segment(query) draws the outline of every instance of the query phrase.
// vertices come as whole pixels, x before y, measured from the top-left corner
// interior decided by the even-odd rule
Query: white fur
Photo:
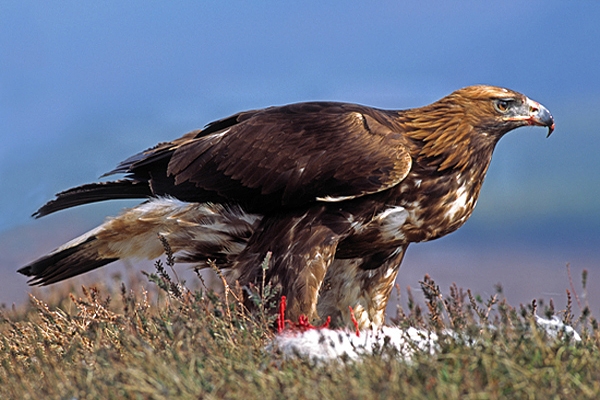
[[[563,332],[566,336],[576,342],[581,342],[581,337],[570,325],[566,325],[555,316],[551,319],[542,318],[536,315],[535,317],[538,327],[543,329],[551,338],[555,338],[558,336],[559,332]]]
[[[413,328],[406,330],[393,327],[384,327],[380,330],[362,330],[358,337],[355,332],[347,330],[313,329],[302,332],[284,332],[276,337],[270,347],[281,351],[286,358],[290,358],[298,356],[310,359],[315,362],[325,362],[345,356],[353,360],[357,360],[362,356],[372,354],[386,345],[400,353],[403,357],[410,358],[415,350],[434,352],[437,348],[437,334]]]
[[[281,351],[285,358],[302,357],[317,363],[327,362],[346,357],[352,360],[357,360],[366,355],[371,355],[385,347],[397,351],[400,358],[409,360],[416,351],[427,352],[434,355],[439,350],[438,337],[434,332],[411,327],[406,330],[395,327],[383,327],[379,330],[362,330],[357,337],[356,332],[347,330],[311,329],[303,332],[291,331],[285,331],[277,336],[267,348]],[[581,336],[570,326],[564,324],[556,317],[550,320],[536,316],[537,327],[546,332],[551,340],[555,340],[559,332],[564,332],[568,341],[581,342]],[[443,333],[460,339],[461,335],[453,331],[448,330]]]

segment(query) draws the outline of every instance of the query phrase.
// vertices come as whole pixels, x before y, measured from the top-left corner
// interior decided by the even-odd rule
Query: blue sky
[[[0,2],[0,234],[8,235],[42,225],[28,216],[58,191],[93,180],[125,158],[160,141],[172,139],[214,120],[241,110],[307,100],[335,100],[360,103],[385,108],[407,108],[427,104],[463,86],[485,82],[518,90],[548,107],[554,113],[557,129],[549,140],[540,128],[519,129],[499,143],[476,213],[464,229],[472,238],[495,240],[492,231],[502,232],[503,238],[592,246],[600,240],[600,142],[597,121],[600,109],[600,3],[551,1],[456,2],[440,1],[338,1],[242,1],[166,2],[154,1],[52,2],[11,0]],[[97,223],[124,204],[112,207],[88,206],[81,211],[67,211],[51,217],[58,229],[70,213]]]

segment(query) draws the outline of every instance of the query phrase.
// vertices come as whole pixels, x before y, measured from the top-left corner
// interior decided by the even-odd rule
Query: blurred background
[[[566,266],[570,264],[575,288],[582,297],[580,271],[589,270],[588,299],[596,316],[600,313],[600,137],[598,125],[600,102],[600,2],[526,1],[481,2],[415,1],[341,2],[305,1],[101,2],[4,0],[0,6],[0,304],[19,304],[27,299],[26,278],[14,272],[19,267],[102,222],[105,217],[137,203],[124,201],[80,207],[34,221],[29,215],[59,191],[94,180],[132,154],[238,111],[307,100],[335,100],[396,109],[426,105],[461,87],[480,83],[504,86],[521,92],[551,109],[556,121],[556,132],[547,140],[545,128],[522,128],[507,135],[498,146],[473,217],[459,231],[435,242],[411,245],[397,283],[399,287],[415,287],[428,272],[446,292],[452,281],[485,297],[494,292],[494,284],[501,283],[509,304],[527,303],[536,297],[563,307],[570,284]],[[109,276],[119,267],[105,267],[96,276]],[[151,271],[152,261],[138,264]]]

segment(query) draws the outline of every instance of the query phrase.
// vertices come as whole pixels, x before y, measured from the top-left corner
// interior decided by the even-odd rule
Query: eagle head
[[[408,136],[420,143],[417,158],[429,165],[434,165],[440,170],[456,167],[463,170],[484,160],[487,165],[496,144],[503,135],[516,128],[531,125],[548,127],[548,137],[554,129],[554,121],[550,112],[542,105],[517,92],[499,87],[483,85],[478,85],[462,88],[427,106],[406,111],[402,116],[402,127]]]
[[[473,121],[477,121],[480,129],[484,132],[500,137],[506,133],[521,126],[540,126],[548,128],[547,138],[554,130],[554,120],[549,110],[539,103],[520,93],[504,88],[492,86],[478,85],[457,90],[448,97],[458,104],[465,105],[465,114],[471,117]]]

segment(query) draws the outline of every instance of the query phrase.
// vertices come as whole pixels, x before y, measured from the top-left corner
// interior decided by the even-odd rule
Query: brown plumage
[[[288,297],[288,316],[293,319],[305,314],[314,322],[331,315],[335,325],[349,324],[348,305],[353,308],[361,327],[383,325],[385,308],[408,244],[435,239],[458,229],[472,213],[496,143],[506,133],[521,126],[536,125],[554,129],[553,118],[546,108],[516,92],[492,86],[473,86],[459,90],[428,106],[402,111],[383,110],[352,104],[320,102],[295,104],[239,113],[129,158],[108,174],[125,173],[123,180],[85,185],[60,193],[36,213],[38,217],[75,205],[118,198],[150,198],[18,271],[32,277],[31,284],[48,285],[126,257],[155,258],[163,252],[157,233],[165,236],[181,261],[195,262],[202,268],[210,258],[228,273],[229,279],[248,285],[257,282],[261,275],[260,265],[268,252],[273,253],[266,277]]]

